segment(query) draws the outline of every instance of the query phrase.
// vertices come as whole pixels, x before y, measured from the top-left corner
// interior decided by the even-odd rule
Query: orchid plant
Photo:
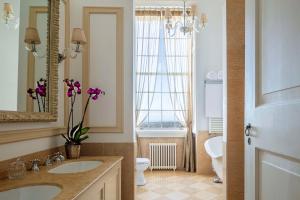
[[[84,122],[87,109],[91,98],[94,102],[95,101],[99,98],[99,96],[105,95],[105,92],[98,88],[90,88],[87,90],[87,94],[89,95],[86,103],[81,121],[76,125],[74,125],[74,108],[76,100],[76,97],[82,93],[81,86],[80,82],[72,79],[65,79],[64,81],[68,89],[66,94],[67,96],[70,100],[70,104],[71,106],[69,115],[68,120],[67,133],[66,135],[62,134],[62,135],[66,140],[66,144],[71,144],[80,145],[82,141],[86,140],[88,137],[87,133],[89,129],[89,127],[84,127]]]
[[[37,87],[35,89],[29,88],[27,91],[27,93],[32,99],[37,101],[39,112],[46,112],[46,105],[47,87],[47,80],[42,78],[38,81],[37,82]]]

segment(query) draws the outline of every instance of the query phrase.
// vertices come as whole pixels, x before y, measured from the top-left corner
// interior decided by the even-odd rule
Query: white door
[[[245,132],[251,136],[245,136],[245,200],[300,200],[300,0],[246,0],[246,112],[245,125],[251,123],[252,128]]]

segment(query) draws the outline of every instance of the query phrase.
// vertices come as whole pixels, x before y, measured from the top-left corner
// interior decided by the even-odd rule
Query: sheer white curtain
[[[192,122],[192,112],[193,108],[192,99],[192,59],[193,61],[192,48],[193,40],[192,36],[185,35],[179,31],[172,37],[169,36],[168,31],[165,31],[165,38],[166,60],[169,86],[171,93],[170,93],[172,104],[176,114],[177,118],[183,126],[187,128],[187,134],[185,138],[184,153],[184,166],[187,171],[195,171],[195,167],[193,147]],[[179,16],[173,20],[180,20]]]
[[[153,91],[155,86],[157,69],[158,69],[159,44],[160,24],[161,16],[151,15],[151,11],[143,11],[141,16],[136,16],[136,61],[137,65],[136,72],[136,92],[136,124],[137,128],[146,118],[149,112],[144,111],[140,111],[144,109],[147,110],[152,103],[153,99],[153,93],[149,93],[149,91]]]

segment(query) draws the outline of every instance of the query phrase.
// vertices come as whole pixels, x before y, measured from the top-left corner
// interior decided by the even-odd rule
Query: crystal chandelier
[[[176,33],[178,29],[185,35],[187,34],[191,35],[194,31],[198,32],[206,26],[208,21],[206,14],[202,13],[200,17],[197,14],[197,6],[192,4],[191,8],[188,9],[186,3],[187,5],[187,0],[183,0],[183,7],[182,16],[181,20],[173,22],[172,18],[173,18],[172,12],[169,8],[165,9],[165,16],[164,16],[166,20],[166,28],[168,32],[171,37],[175,36]]]

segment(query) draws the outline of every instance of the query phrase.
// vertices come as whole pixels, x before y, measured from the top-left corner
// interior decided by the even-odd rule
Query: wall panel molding
[[[6,131],[0,132],[0,144],[5,144],[10,143],[23,141],[36,139],[48,137],[56,136],[60,134],[61,133],[60,128],[43,128],[39,129],[32,129],[20,130],[16,130]]]
[[[83,54],[83,81],[83,89],[86,91],[91,84],[90,72],[91,68],[91,62],[90,58],[91,54],[91,28],[95,28],[91,24],[91,15],[102,15],[115,16],[116,26],[115,28],[116,32],[116,40],[111,42],[113,45],[114,41],[116,45],[115,50],[116,60],[111,62],[115,62],[115,70],[116,74],[115,79],[116,81],[115,86],[116,86],[115,90],[116,95],[115,97],[116,101],[115,110],[115,120],[114,125],[95,125],[89,126],[90,121],[89,118],[90,109],[87,110],[86,119],[86,123],[85,125],[90,127],[90,133],[123,133],[123,125],[124,113],[123,109],[124,101],[124,88],[123,75],[124,77],[123,68],[124,67],[123,58],[124,52],[123,47],[124,43],[123,39],[124,35],[123,25],[124,21],[124,15],[122,7],[83,7],[83,28],[85,32],[88,41],[85,47],[85,50]],[[87,97],[84,95],[82,107],[84,108]],[[100,27],[100,29],[105,30],[105,27]],[[103,112],[99,109],[100,116]],[[97,63],[97,68],[100,64]],[[104,98],[108,98],[106,95]]]

